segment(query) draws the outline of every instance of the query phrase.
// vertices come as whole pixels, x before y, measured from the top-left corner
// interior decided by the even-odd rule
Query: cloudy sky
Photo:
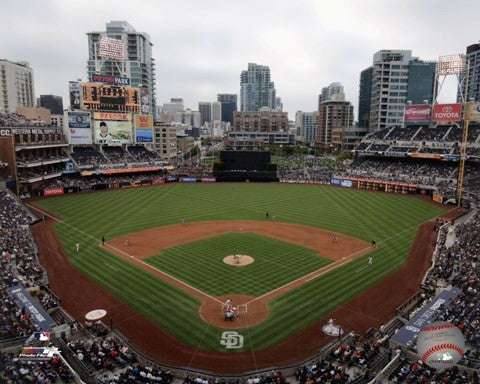
[[[154,56],[157,67],[157,104],[169,101],[170,97],[183,97],[188,108],[197,109],[198,101],[214,101],[217,93],[239,93],[239,76],[249,61],[270,66],[272,78],[291,120],[296,110],[311,111],[316,109],[317,98],[321,88],[335,81],[343,82],[347,99],[353,103],[357,115],[359,72],[371,64],[373,54],[380,49],[411,49],[414,56],[428,60],[436,60],[440,54],[464,53],[466,46],[479,41],[478,22],[480,4],[479,0],[337,0],[333,1],[319,0],[155,0],[116,1],[106,0],[0,0],[0,21],[5,30],[0,36],[0,59],[28,61],[34,69],[36,94],[58,94],[66,98],[68,81],[79,78],[86,79],[87,41],[86,32],[103,30],[109,20],[127,20],[139,31],[149,33],[154,45]],[[454,85],[452,79],[446,83],[440,96],[442,101],[454,101]]]

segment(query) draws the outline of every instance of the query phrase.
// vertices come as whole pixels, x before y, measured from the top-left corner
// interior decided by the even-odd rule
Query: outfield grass
[[[227,233],[163,250],[160,255],[148,258],[146,262],[213,296],[218,296],[230,294],[242,294],[254,296],[259,296],[329,264],[330,260],[319,257],[315,251],[296,245],[280,241],[253,233]],[[224,263],[222,258],[235,254],[243,254],[251,256],[255,259],[254,263],[240,267],[233,267]]]
[[[418,225],[441,213],[439,209],[415,199],[403,196],[321,186],[244,184],[168,184],[163,186],[51,198],[35,202],[40,206],[62,217],[64,222],[56,224],[56,229],[74,266],[157,323],[178,339],[202,348],[225,351],[219,342],[222,330],[204,323],[198,316],[200,302],[178,289],[109,253],[97,246],[102,235],[108,239],[147,228],[178,223],[184,218],[188,221],[233,220],[264,220],[266,211],[276,215],[276,220],[313,226],[339,232],[368,241],[374,240],[380,245],[374,252],[375,264],[360,274],[354,272],[366,264],[366,255],[278,297],[269,302],[270,314],[267,320],[253,327],[238,332],[245,336],[244,350],[259,349],[278,343],[359,293],[397,269],[403,264],[408,253]],[[77,255],[74,250],[77,241],[83,250]]]

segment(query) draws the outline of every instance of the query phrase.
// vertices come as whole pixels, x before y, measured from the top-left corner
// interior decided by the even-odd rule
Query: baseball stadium
[[[273,140],[228,136],[176,134],[178,126],[141,113],[140,95],[144,89],[111,85],[130,81],[127,77],[99,76],[95,81],[72,84],[72,100],[82,100],[81,106],[64,112],[61,126],[36,121],[19,113],[0,113],[0,301],[0,381],[9,383],[202,384],[439,383],[477,383],[480,364],[479,258],[480,242],[480,102],[405,106],[404,124],[374,129],[354,142],[342,141],[338,147],[274,141],[294,134],[280,132]],[[464,343],[427,344],[426,353],[416,343],[427,331],[438,331],[434,322],[446,322],[463,336]],[[443,369],[430,366],[430,356],[438,352],[446,360],[457,360]],[[415,120],[425,118],[425,107],[431,120],[426,124]]]

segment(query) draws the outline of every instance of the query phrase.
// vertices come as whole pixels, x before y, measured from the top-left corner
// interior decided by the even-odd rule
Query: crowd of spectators
[[[103,147],[102,151],[104,155],[111,163],[116,164],[122,164],[126,165],[128,163],[132,161],[132,159],[129,154],[120,147]]]
[[[0,351],[0,378],[2,383],[11,384],[29,384],[33,383],[44,384],[52,384],[56,383],[63,384],[73,383],[74,379],[73,374],[58,356],[54,355],[51,359],[44,361],[26,361],[19,359],[17,355],[10,353],[2,354]]]
[[[315,156],[311,155],[287,155],[275,159],[276,164],[280,181],[285,182],[312,183],[328,183],[333,175],[335,168],[335,164],[334,160],[328,157]]]
[[[44,280],[44,274],[37,261],[36,249],[28,227],[32,222],[32,218],[26,210],[5,190],[0,190],[0,221],[1,225],[0,248],[0,254],[2,258],[2,262],[6,264],[11,264],[18,274],[18,278],[27,287],[37,286],[41,285]]]
[[[39,163],[51,161],[56,160],[62,160],[69,157],[61,150],[53,149],[49,151],[21,151],[17,157],[17,163],[23,162],[24,163]]]
[[[92,147],[74,147],[73,151],[71,154],[71,156],[79,166],[84,166],[89,165],[94,166],[100,164],[108,164],[109,160],[104,157],[101,153],[97,151]]]
[[[479,380],[477,373],[471,375],[458,369],[456,366],[442,371],[438,371],[424,364],[420,360],[413,362],[406,360],[389,377],[389,383],[403,383],[407,384],[428,383],[435,384],[433,383],[470,384],[477,384]]]
[[[458,128],[455,126],[438,126],[433,128],[424,126],[422,126],[420,131],[415,135],[414,140],[416,141],[435,142],[437,143],[442,141],[447,132],[452,132],[452,130],[456,130]],[[455,139],[450,141],[456,141]],[[448,139],[444,141],[449,141]]]
[[[42,270],[36,262],[35,248],[29,233],[28,225],[33,221],[30,215],[4,190],[0,190],[0,252],[1,262],[0,279],[0,303],[1,307],[0,318],[0,339],[8,339],[20,337],[28,337],[35,329],[25,311],[19,308],[6,292],[6,288],[22,283],[27,287],[37,286],[43,282],[44,275]]]
[[[149,384],[170,384],[174,378],[173,373],[169,370],[164,370],[160,368],[145,366],[138,364],[129,367],[124,371],[114,374],[109,377],[108,375],[104,375],[98,380],[102,384],[130,384],[134,383]]]
[[[388,135],[384,138],[388,140],[405,141],[410,141],[418,130],[419,130],[419,126],[413,126],[399,127],[398,126],[390,130],[388,134]]]
[[[347,372],[347,368],[341,365],[332,362],[328,362],[321,360],[311,364],[300,367],[295,371],[295,378],[299,384],[319,384],[326,383],[345,384],[351,381],[351,377]]]
[[[191,164],[187,163],[182,163],[184,164],[179,164],[176,168],[176,173],[180,176],[206,177],[213,177],[213,168],[212,164],[198,163]]]
[[[368,364],[374,361],[375,357],[378,356],[382,348],[381,344],[376,336],[369,338],[365,338],[358,335],[355,335],[353,339],[349,343],[341,342],[338,347],[330,352],[329,357],[333,360],[348,367],[356,366],[364,370],[367,368]]]
[[[125,366],[136,362],[136,356],[130,351],[128,347],[115,337],[110,335],[105,337],[100,340],[81,340],[71,341],[67,344],[70,349],[75,355],[78,360],[82,362],[93,371],[97,371],[103,369],[111,371],[117,368]]]
[[[155,152],[154,151],[150,151],[143,146],[139,146],[137,145],[135,146],[128,146],[127,150],[130,155],[131,159],[136,162],[146,162],[157,161],[160,159],[159,155]]]
[[[65,163],[54,163],[52,164],[44,165],[36,167],[28,168],[18,168],[18,175],[19,179],[25,179],[40,178],[61,173],[65,168]]]
[[[439,182],[449,180],[456,178],[457,163],[438,162],[432,161],[407,158],[389,157],[359,157],[353,161],[351,165],[339,175],[346,177],[356,177],[389,181],[396,182],[407,182],[433,186],[436,186]]]
[[[140,173],[117,175],[103,175],[81,176],[77,174],[63,175],[57,178],[45,181],[42,185],[42,190],[45,188],[70,187],[87,187],[101,184],[124,183],[136,183],[147,180],[151,180],[163,177],[166,175],[162,170],[158,172]]]
[[[16,113],[4,113],[0,112],[0,127],[17,127],[46,126],[48,125],[37,122],[33,122],[24,116]]]

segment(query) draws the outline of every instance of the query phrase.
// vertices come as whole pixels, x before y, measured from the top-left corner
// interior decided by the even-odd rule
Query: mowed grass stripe
[[[403,264],[418,225],[440,213],[440,210],[418,200],[402,196],[319,186],[249,184],[221,184],[203,185],[171,184],[158,187],[119,190],[92,194],[64,196],[37,201],[38,205],[60,216],[69,224],[93,237],[96,241],[60,224],[56,227],[67,252],[77,268],[97,281],[114,294],[143,313],[180,340],[202,348],[225,351],[219,343],[222,330],[214,327],[206,327],[197,314],[201,302],[138,268],[134,269],[126,263],[97,246],[103,234],[107,239],[143,229],[179,223],[183,217],[188,221],[233,220],[265,220],[265,212],[276,215],[276,220],[319,227],[370,241],[374,239],[380,246],[374,253],[374,268],[354,273],[367,263],[367,255],[270,301],[271,314],[266,321],[249,329],[251,337],[246,337],[245,350],[261,348],[272,345],[290,336],[319,317],[391,273]],[[239,277],[238,286],[248,285],[252,295],[265,291],[263,284],[273,286],[282,282],[284,270],[275,264],[271,247],[253,244],[255,252],[271,261],[262,265],[262,272],[268,273],[259,280],[248,273]],[[229,276],[213,276],[215,268],[208,266],[203,273],[210,277],[205,280],[206,289],[221,291],[220,286],[231,286]],[[296,252],[289,256],[284,253],[294,271],[309,263],[302,263],[303,252]],[[220,248],[227,247],[228,244],[206,245],[204,250],[198,250],[200,257],[208,257]],[[187,270],[188,274],[195,275],[205,264],[195,260],[196,264]],[[186,265],[169,261],[168,268],[176,272]],[[81,251],[78,257],[74,252],[75,242],[81,242]],[[114,272],[106,263],[119,270]],[[247,336],[246,329],[239,332]]]
[[[226,294],[240,293],[258,296],[281,286],[297,278],[301,277],[330,263],[329,260],[321,258],[313,251],[288,243],[269,238],[253,233],[237,233],[233,232],[163,250],[159,256],[152,257],[145,260],[150,264],[209,294],[218,296]],[[223,258],[237,253],[252,256],[256,260],[253,264],[242,267],[233,267],[223,263]]]

